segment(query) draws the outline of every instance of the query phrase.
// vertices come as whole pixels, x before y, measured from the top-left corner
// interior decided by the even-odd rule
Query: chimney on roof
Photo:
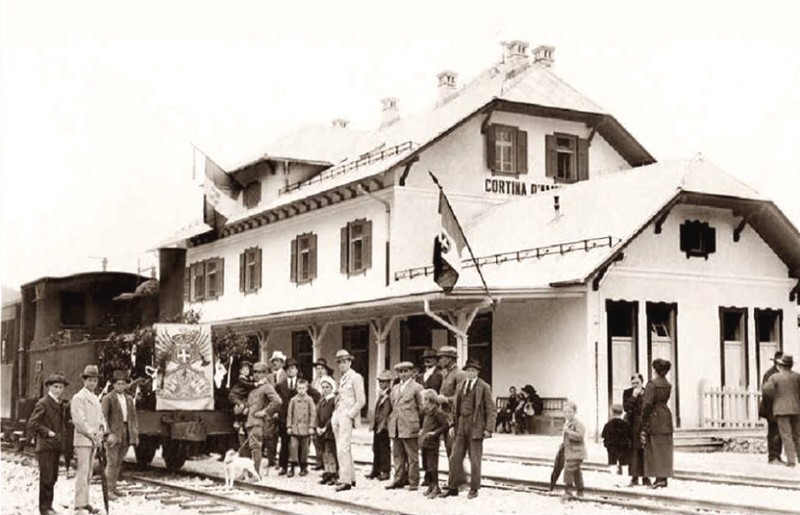
[[[457,73],[449,70],[445,70],[437,74],[438,84],[437,90],[438,92],[438,96],[437,105],[442,105],[453,95],[454,95],[457,89]]]
[[[399,101],[396,97],[387,97],[382,99],[381,100],[382,106],[380,128],[386,127],[397,121],[399,118],[399,109],[398,105]]]
[[[528,59],[528,54],[529,42],[518,40],[515,40],[501,43],[504,47],[504,51],[503,62],[508,65],[515,66],[519,64],[526,63]]]
[[[332,121],[332,126],[337,128],[346,129],[348,126],[350,122],[346,119],[341,118],[337,118],[333,120]]]
[[[550,67],[554,62],[554,53],[555,49],[553,46],[541,45],[533,49],[533,61],[546,67]]]

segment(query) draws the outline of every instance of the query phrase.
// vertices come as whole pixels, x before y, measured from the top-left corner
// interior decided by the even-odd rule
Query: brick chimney
[[[450,97],[454,95],[457,89],[457,73],[449,70],[445,70],[437,74],[438,83],[437,92],[438,92],[437,105],[443,105]]]
[[[551,67],[554,62],[554,53],[555,49],[553,46],[541,45],[533,49],[533,62],[540,64],[546,67]]]
[[[336,128],[346,129],[350,123],[349,120],[341,118],[337,118],[333,120],[332,121],[332,126]]]
[[[395,122],[399,119],[399,109],[398,105],[399,101],[396,97],[388,97],[381,99],[382,107],[381,116],[381,120],[379,128],[383,128],[388,126]]]
[[[528,54],[529,42],[518,40],[514,40],[500,43],[504,46],[504,51],[503,62],[513,67],[528,62]]]

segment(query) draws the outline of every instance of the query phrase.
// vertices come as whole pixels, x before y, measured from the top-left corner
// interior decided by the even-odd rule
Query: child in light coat
[[[307,476],[309,442],[316,424],[316,407],[312,398],[308,393],[309,382],[303,378],[297,381],[297,394],[290,399],[287,415],[287,432],[290,436],[290,469],[287,477],[293,477],[295,465],[299,464],[300,469],[299,476]]]
[[[576,418],[577,406],[573,401],[567,401],[564,406],[565,423],[563,433],[563,439],[565,466],[564,473],[565,489],[564,500],[572,499],[575,494],[573,489],[577,490],[577,497],[584,497],[584,486],[581,468],[581,464],[588,457],[585,445],[585,426]]]

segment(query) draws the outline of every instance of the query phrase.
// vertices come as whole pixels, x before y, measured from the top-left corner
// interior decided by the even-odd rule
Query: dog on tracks
[[[255,478],[257,481],[261,481],[261,477],[258,471],[255,470],[254,463],[251,458],[239,456],[238,452],[231,449],[226,452],[223,463],[225,478],[225,488],[233,488],[235,481],[247,476]]]

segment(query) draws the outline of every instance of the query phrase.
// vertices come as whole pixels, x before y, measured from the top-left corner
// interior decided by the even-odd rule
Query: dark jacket
[[[640,437],[642,422],[642,405],[643,395],[635,396],[633,394],[634,389],[630,388],[623,391],[623,408],[625,412],[624,420],[626,421],[630,429],[632,448],[637,449],[642,449]]]
[[[800,415],[800,374],[789,370],[781,370],[769,378],[764,387],[764,397],[772,400],[772,409],[774,416]]]
[[[55,451],[60,453],[65,451],[67,444],[66,438],[67,434],[67,403],[54,400],[48,393],[37,401],[29,418],[28,427],[29,433],[36,436],[35,452],[46,451]],[[56,436],[48,436],[51,430]]]
[[[391,386],[385,393],[383,391],[379,393],[374,412],[374,416],[372,424],[370,428],[373,432],[378,433],[384,431],[388,431],[388,422],[392,409],[392,405],[389,396],[391,390]]]
[[[245,404],[248,396],[255,386],[255,382],[240,377],[235,385],[231,389],[228,396],[228,400],[232,406],[238,404]]]
[[[764,388],[770,377],[778,372],[777,366],[773,364],[765,373],[762,379],[761,385],[762,389],[762,396],[759,405],[759,417],[771,420],[774,418],[772,407],[772,399],[765,396],[764,393]]]
[[[657,376],[647,383],[642,398],[642,432],[648,435],[671,435],[674,431],[671,411],[668,406],[668,402],[671,394],[671,384],[663,377]]]
[[[617,449],[622,450],[630,448],[631,438],[631,429],[627,422],[619,418],[615,418],[608,421],[603,428],[601,435],[604,442],[604,446],[608,449]]]
[[[108,426],[108,432],[115,435],[118,442],[122,440],[125,427],[122,410],[119,402],[118,395],[115,391],[104,396],[101,402],[102,410]],[[131,397],[125,394],[124,397],[126,403],[127,413],[127,425],[129,441],[129,445],[138,445],[138,434],[139,428],[135,405]]]
[[[423,380],[424,376],[425,370],[417,377],[421,385],[426,389],[432,389],[439,393],[441,389],[443,379],[441,371],[437,367],[434,371],[428,379],[429,380]]]
[[[334,440],[335,438],[333,433],[331,421],[333,412],[335,407],[335,395],[329,399],[321,398],[318,403],[316,412],[317,418],[316,425],[318,429],[318,434],[321,440]],[[319,432],[323,427],[325,432]]]
[[[491,388],[486,382],[479,378],[475,382],[476,409],[473,414],[471,422],[471,431],[473,439],[484,439],[484,431],[493,432],[496,426],[496,405],[493,399]],[[464,386],[467,380],[466,378],[458,384],[455,394],[455,416],[454,418],[456,435],[460,429],[458,426],[461,422],[460,413],[464,395]]]
[[[419,438],[420,447],[426,449],[438,449],[440,444],[440,438],[449,428],[449,416],[437,406],[436,409],[430,412],[425,412],[423,423]]]

